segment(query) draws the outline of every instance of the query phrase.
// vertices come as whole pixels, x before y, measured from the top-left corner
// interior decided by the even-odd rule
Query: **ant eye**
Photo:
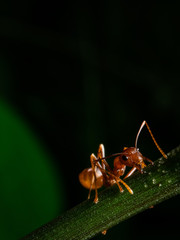
[[[125,161],[129,160],[128,159],[128,157],[124,155],[123,154],[122,159]]]

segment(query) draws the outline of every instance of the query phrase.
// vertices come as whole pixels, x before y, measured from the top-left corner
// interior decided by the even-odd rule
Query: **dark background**
[[[179,3],[169,4],[151,3],[147,6],[140,2],[128,3],[124,1],[104,1],[98,4],[87,1],[83,3],[63,1],[13,1],[8,0],[0,2],[0,213],[0,238],[5,240],[18,239],[74,206],[87,198],[88,191],[82,187],[78,181],[79,172],[90,166],[89,156],[93,151],[96,155],[99,143],[104,143],[107,155],[116,152],[120,152],[124,146],[133,146],[139,126],[144,119],[148,122],[158,142],[164,151],[168,152],[179,144],[179,123],[180,119],[179,100],[180,72]],[[109,230],[105,237],[100,235],[93,239],[130,239],[149,238],[158,239],[165,236],[178,236],[179,207],[178,196],[138,215]],[[147,131],[143,130],[139,142],[139,148],[143,154],[153,160],[160,156]]]

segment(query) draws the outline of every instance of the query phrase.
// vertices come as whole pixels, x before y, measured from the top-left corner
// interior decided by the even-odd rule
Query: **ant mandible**
[[[137,169],[141,173],[143,173],[143,169],[147,166],[144,161],[150,162],[153,166],[153,162],[148,158],[142,155],[137,147],[138,138],[143,127],[146,125],[147,128],[156,146],[165,159],[167,156],[159,146],[156,141],[146,121],[143,121],[137,134],[135,142],[135,147],[125,147],[122,153],[118,153],[105,157],[105,152],[104,145],[100,143],[98,151],[97,157],[93,154],[90,155],[91,168],[84,169],[79,175],[79,180],[83,187],[89,189],[88,200],[90,197],[91,189],[95,190],[95,197],[94,202],[98,204],[98,194],[97,190],[103,186],[110,186],[116,183],[118,186],[121,193],[123,190],[119,183],[119,182],[123,184],[132,195],[133,193],[132,189],[119,177],[124,175],[127,166],[132,168],[127,174],[124,178],[125,179],[131,176]],[[113,171],[110,167],[106,160],[106,159],[111,157],[115,157],[114,162],[114,166]]]

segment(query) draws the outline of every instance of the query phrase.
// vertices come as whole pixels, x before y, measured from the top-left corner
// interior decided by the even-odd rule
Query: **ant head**
[[[117,174],[119,171],[119,176],[123,175],[120,172],[120,168],[121,170],[123,166],[135,167],[139,172],[143,173],[143,168],[147,166],[146,165],[144,162],[144,160],[146,160],[152,163],[153,162],[149,159],[145,157],[140,153],[138,148],[137,147],[138,139],[141,131],[145,124],[156,146],[161,153],[164,157],[165,158],[167,158],[167,156],[159,146],[156,141],[146,121],[143,121],[137,134],[135,142],[135,147],[124,148],[122,153],[118,154],[118,155],[116,154],[117,157],[114,160],[114,168]]]
[[[119,163],[123,164],[130,167],[136,167],[136,168],[139,172],[143,173],[143,168],[147,166],[145,165],[143,156],[139,151],[137,148],[133,147],[128,147],[130,148],[124,148],[123,152],[122,152],[118,158]],[[118,165],[118,162],[117,163]]]

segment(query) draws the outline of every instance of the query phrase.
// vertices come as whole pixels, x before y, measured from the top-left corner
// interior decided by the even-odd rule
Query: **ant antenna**
[[[143,121],[137,134],[135,142],[135,147],[137,150],[137,144],[139,136],[141,131],[145,124],[147,128],[156,146],[160,152],[163,156],[163,157],[167,159],[167,156],[159,146],[156,141],[151,131],[149,126],[146,121]]]
[[[137,150],[137,144],[140,133],[146,122],[147,121],[143,121],[137,134],[135,142],[135,147]]]

